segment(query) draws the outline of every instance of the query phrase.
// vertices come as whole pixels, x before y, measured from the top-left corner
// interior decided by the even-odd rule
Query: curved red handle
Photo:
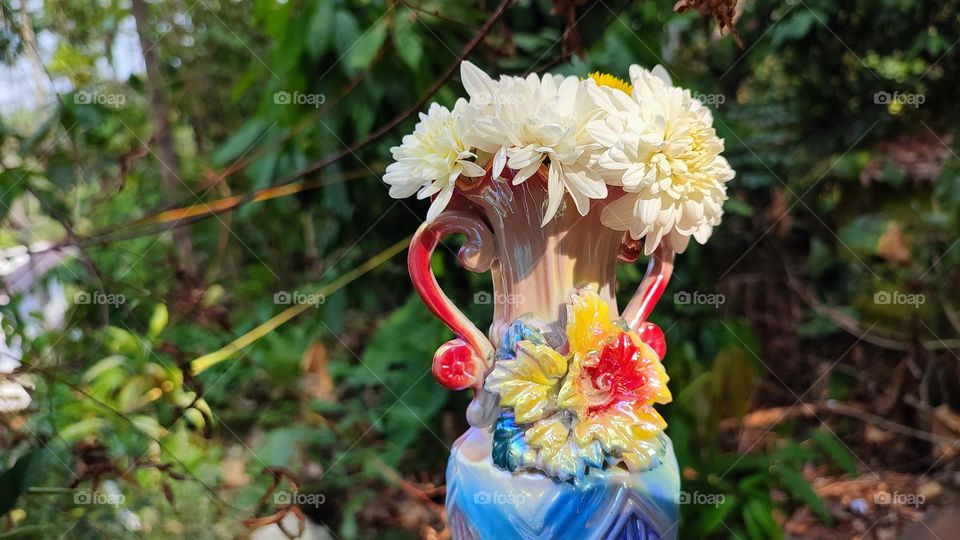
[[[636,292],[624,310],[622,315],[631,329],[638,333],[643,341],[650,345],[663,359],[666,349],[665,337],[661,329],[653,323],[646,320],[666,289],[674,268],[675,252],[670,246],[668,241],[665,237],[649,259],[647,271]],[[626,233],[620,253],[620,260],[624,262],[634,262],[641,252],[641,244]]]
[[[427,307],[455,334],[456,338],[443,344],[434,355],[433,374],[441,384],[450,389],[459,390],[473,386],[479,395],[482,391],[483,378],[492,359],[494,348],[482,331],[462,313],[444,293],[434,275],[430,264],[431,256],[442,238],[448,235],[460,233],[467,235],[467,241],[459,251],[458,260],[463,267],[474,272],[488,271],[493,261],[494,239],[488,227],[479,217],[464,211],[447,211],[420,227],[413,237],[408,254],[408,268],[414,286]]]

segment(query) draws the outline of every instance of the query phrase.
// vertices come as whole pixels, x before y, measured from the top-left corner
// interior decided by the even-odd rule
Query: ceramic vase
[[[643,248],[626,234],[601,224],[602,207],[615,197],[594,201],[587,215],[580,215],[568,198],[555,218],[541,225],[547,203],[546,173],[544,169],[518,186],[512,184],[509,170],[500,178],[462,179],[446,211],[419,229],[412,241],[408,263],[414,286],[430,310],[452,330],[456,338],[441,345],[434,358],[433,373],[440,383],[453,390],[473,389],[475,395],[466,415],[471,427],[454,443],[446,472],[446,512],[454,540],[567,538],[576,539],[670,539],[678,536],[679,473],[669,438],[660,432],[638,468],[617,464],[618,452],[590,459],[574,474],[552,474],[537,467],[536,450],[524,445],[520,424],[496,393],[487,389],[496,362],[515,356],[519,341],[535,339],[564,352],[572,297],[586,288],[618,322],[663,358],[665,347],[663,332],[646,320],[665,288],[673,267],[674,254],[665,240],[651,257],[645,278],[628,304],[620,312],[615,296],[617,263],[634,263]],[[493,293],[478,292],[474,298],[491,303],[494,323],[484,333],[445,296],[431,270],[429,258],[444,236],[463,233],[468,238],[459,254],[459,263],[470,272],[492,272]]]

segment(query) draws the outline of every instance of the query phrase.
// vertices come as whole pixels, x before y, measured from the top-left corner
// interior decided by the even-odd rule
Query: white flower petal
[[[703,226],[693,234],[694,238],[701,244],[705,244],[711,236],[713,231],[713,226]]]
[[[661,241],[664,229],[658,228],[650,232],[646,233],[644,247],[644,254],[647,256],[651,255],[659,245]]]
[[[683,207],[684,215],[689,217],[692,221],[700,221],[704,216],[704,206],[702,202],[694,199],[688,199],[683,202]]]
[[[624,231],[629,230],[634,214],[635,196],[626,195],[606,205],[601,214],[601,220],[604,225],[615,230],[620,230]]]
[[[390,187],[389,191],[389,195],[394,198],[400,199],[401,198],[405,198],[410,196],[417,192],[420,187],[419,185],[408,184],[404,185],[398,184]]]
[[[470,61],[464,60],[461,64],[460,68],[462,84],[469,95],[473,98],[486,96],[488,99],[492,96],[492,92],[495,87],[494,81],[484,72]]]
[[[512,185],[517,185],[525,181],[535,174],[541,166],[542,159],[532,163],[521,169],[517,172],[512,181]]]
[[[660,214],[661,206],[661,200],[659,196],[656,196],[648,199],[640,199],[639,204],[639,213],[638,217],[641,222],[645,224],[651,224],[655,222]]]
[[[618,132],[611,123],[610,119],[601,119],[589,122],[586,127],[587,132],[595,141],[604,146],[611,147],[615,145],[620,138]]]
[[[495,180],[501,178],[503,171],[506,165],[507,157],[507,147],[501,147],[494,156],[492,168],[492,175]]]
[[[459,162],[463,169],[463,175],[469,177],[477,177],[484,176],[485,172],[484,168],[471,161],[464,160]]]
[[[548,197],[548,205],[540,226],[545,226],[556,214],[562,201],[564,191],[561,176],[562,173],[558,164],[554,162],[551,162],[548,173],[548,181],[547,185]]]
[[[664,84],[668,86],[672,86],[672,81],[670,76],[664,66],[658,64],[651,70],[651,74],[661,80]]]
[[[454,185],[452,183],[441,191],[439,193],[433,201],[428,211],[427,218],[427,222],[433,221],[446,207],[452,197]]]
[[[423,200],[430,197],[444,189],[443,185],[436,182],[432,183],[426,184],[417,192],[417,199]]]

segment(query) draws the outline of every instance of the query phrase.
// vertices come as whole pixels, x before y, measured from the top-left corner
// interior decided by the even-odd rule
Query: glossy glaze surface
[[[540,320],[562,322],[564,306],[578,287],[593,284],[614,315],[619,313],[614,295],[616,262],[634,262],[640,253],[640,245],[628,235],[603,226],[599,217],[606,200],[592,201],[591,211],[583,217],[565,203],[555,218],[544,226],[540,224],[546,206],[545,171],[540,171],[521,185],[511,186],[512,171],[508,169],[501,180],[492,180],[489,175],[479,179],[461,179],[447,210],[434,220],[421,226],[413,238],[408,256],[408,265],[412,281],[428,308],[454,332],[456,338],[440,346],[434,359],[433,374],[443,386],[457,390],[473,388],[475,397],[466,415],[472,426],[489,427],[499,414],[495,400],[482,389],[483,378],[491,368],[494,347],[508,325],[521,316],[530,315]],[[486,336],[442,291],[430,267],[430,257],[442,238],[454,234],[465,234],[467,241],[459,252],[459,261],[464,268],[476,272],[491,271],[493,322]],[[647,318],[665,289],[673,268],[673,252],[665,241],[651,257],[646,276],[622,315],[632,329],[643,335],[650,333]]]
[[[513,187],[509,170],[502,180],[461,178],[448,208],[433,221],[422,226],[413,239],[408,262],[413,283],[429,309],[454,332],[455,338],[438,347],[432,371],[439,382],[450,389],[473,388],[475,396],[466,414],[472,427],[454,446],[447,470],[447,512],[453,539],[545,538],[628,539],[676,538],[679,477],[671,443],[662,430],[666,426],[650,405],[670,401],[660,361],[667,350],[662,330],[646,319],[665,289],[673,269],[673,252],[665,241],[650,259],[646,276],[621,316],[615,298],[617,262],[633,263],[641,247],[627,235],[603,226],[599,219],[606,200],[595,200],[585,217],[570,207],[562,207],[555,218],[540,226],[547,202],[544,170],[522,184]],[[468,238],[458,257],[463,268],[492,274],[493,323],[486,334],[445,296],[430,269],[430,257],[443,237],[462,233]],[[589,300],[592,318],[579,326],[570,322],[577,317],[571,305]],[[632,412],[641,399],[645,413],[616,414],[608,420],[594,416],[610,407]],[[543,380],[543,389],[524,382],[529,375]],[[572,459],[556,453],[561,446],[573,448]],[[534,358],[524,366],[516,363],[524,355]],[[607,380],[616,392],[607,395]],[[660,379],[664,394],[654,389]],[[573,384],[561,397],[557,391]],[[499,382],[489,386],[491,375]],[[509,389],[521,385],[519,394]]]
[[[447,511],[451,529],[456,539],[554,539],[615,540],[623,538],[677,538],[679,475],[671,444],[667,438],[667,458],[662,465],[649,471],[631,474],[620,468],[592,472],[579,483],[557,482],[541,474],[522,473],[514,474],[497,468],[490,459],[492,437],[487,430],[471,428],[454,444],[447,470]],[[637,532],[643,528],[643,537]]]

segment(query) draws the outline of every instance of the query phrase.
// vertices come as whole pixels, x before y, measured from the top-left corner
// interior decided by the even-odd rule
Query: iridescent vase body
[[[519,185],[511,185],[509,170],[503,179],[493,180],[488,176],[460,187],[446,210],[432,222],[423,225],[414,237],[409,256],[410,275],[424,302],[457,336],[440,347],[434,359],[433,371],[440,383],[452,389],[474,388],[475,396],[466,416],[472,427],[455,442],[447,469],[447,516],[453,539],[670,539],[678,536],[679,473],[670,440],[661,432],[657,453],[642,470],[596,462],[574,478],[559,478],[534,468],[518,465],[527,449],[514,443],[512,416],[502,408],[498,397],[483,387],[496,361],[510,355],[526,328],[562,350],[571,295],[588,286],[619,321],[663,357],[665,347],[661,330],[645,320],[663,291],[672,271],[673,253],[666,242],[652,255],[646,276],[636,294],[621,313],[615,298],[617,262],[635,262],[640,246],[623,233],[604,226],[600,219],[605,200],[595,200],[586,216],[580,216],[569,199],[554,218],[541,227],[547,194],[544,170]],[[460,263],[475,272],[491,271],[493,280],[493,322],[487,334],[481,331],[444,295],[430,269],[430,256],[444,235],[462,233],[468,238],[460,253]]]

